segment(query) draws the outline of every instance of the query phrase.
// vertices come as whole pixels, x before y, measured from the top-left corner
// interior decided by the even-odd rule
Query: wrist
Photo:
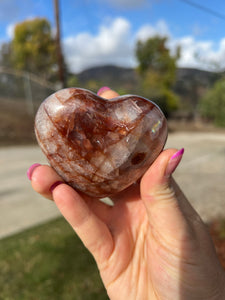
[[[223,270],[222,273],[222,278],[221,283],[222,285],[221,292],[222,290],[221,295],[221,299],[225,299],[225,270]]]
[[[224,269],[223,269],[219,277],[220,281],[219,279],[219,285],[217,295],[216,294],[215,298],[209,299],[212,300],[218,300],[225,299],[225,273]]]

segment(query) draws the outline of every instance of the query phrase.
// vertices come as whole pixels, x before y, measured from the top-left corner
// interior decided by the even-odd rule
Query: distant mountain
[[[221,77],[222,73],[216,73],[190,68],[177,68],[176,81],[174,86],[174,90],[179,96],[181,100],[181,110],[184,110],[192,115],[193,115],[196,110],[196,107],[200,98],[214,83],[217,80]],[[138,85],[138,76],[135,69],[129,68],[125,68],[114,66],[104,66],[100,67],[96,67],[88,69],[76,75],[77,76],[80,86],[86,87],[89,81],[97,81],[99,86],[109,86],[112,88],[121,90],[123,89],[131,93],[135,93]]]
[[[182,80],[190,80],[199,81],[203,84],[208,84],[214,82],[220,75],[219,73],[211,72],[197,69],[191,68],[178,68],[177,71],[177,81]]]
[[[122,86],[126,88],[132,87],[137,84],[138,80],[138,76],[135,70],[136,69],[119,67],[109,65],[111,66],[106,66],[94,67],[86,70],[78,74],[77,75],[79,83],[81,83],[85,85],[89,82],[93,80],[94,80],[101,84],[105,86],[109,85],[111,87],[116,89],[117,88]]]
[[[90,81],[93,80],[100,82],[105,85],[110,84],[114,86],[129,85],[134,86],[138,81],[138,77],[135,69],[119,67],[109,65],[111,66],[106,66],[94,67],[86,70],[78,74],[77,75],[79,82],[85,84]],[[215,73],[196,69],[188,68],[178,68],[177,71],[176,82],[175,87],[176,91],[181,92],[181,87],[186,89],[194,84],[203,85],[201,86],[207,87],[211,86],[221,75],[220,73]]]
[[[197,111],[196,109],[198,105],[200,98],[205,94],[208,89],[212,87],[216,80],[218,80],[222,75],[222,73],[218,73],[205,71],[196,69],[186,68],[178,68],[177,71],[176,82],[174,87],[174,91],[179,95],[181,102],[181,109],[191,116],[189,117],[194,117]]]
[[[177,71],[175,87],[176,92],[180,94],[183,94],[191,89],[196,86],[200,87],[209,88],[213,85],[215,81],[219,79],[221,77],[222,73],[218,73],[200,70],[196,69],[188,68],[178,68]]]

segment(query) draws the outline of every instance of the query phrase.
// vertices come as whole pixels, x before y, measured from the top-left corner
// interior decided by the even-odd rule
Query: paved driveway
[[[20,147],[9,147],[0,149],[0,238],[45,221],[58,215],[58,211],[52,202],[43,198],[34,192],[26,175],[26,171],[29,166],[35,162],[47,163],[46,162],[40,149],[36,146],[24,146]]]
[[[170,134],[167,145],[170,147],[184,147],[185,151],[183,159],[180,166],[176,169],[175,178],[180,185],[191,203],[205,221],[209,221],[217,217],[225,217],[225,134],[213,133],[179,133],[175,134]]]
[[[205,221],[208,221],[216,217],[221,216],[225,217],[225,134],[203,133],[175,133],[169,135],[166,147],[185,148],[185,153],[181,164],[176,171],[174,176],[184,191],[190,201]],[[26,171],[29,166],[36,162],[46,162],[42,153],[37,146],[23,146],[19,147],[0,148],[0,238],[29,227],[46,221],[59,215],[54,203],[45,199],[34,193],[26,176]]]

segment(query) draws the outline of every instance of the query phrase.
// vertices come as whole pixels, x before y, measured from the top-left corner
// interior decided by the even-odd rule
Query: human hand
[[[212,242],[205,226],[198,215],[189,203],[171,176],[181,159],[183,152],[171,148],[162,152],[142,178],[140,184],[136,183],[129,188],[112,198],[114,206],[109,206],[97,200],[78,193],[72,188],[64,183],[51,167],[37,165],[29,170],[29,174],[33,189],[45,197],[53,200],[65,218],[80,237],[86,247],[93,255],[96,261],[104,284],[110,299],[133,299],[137,300],[160,299],[184,299],[225,299],[225,277],[224,272],[217,258]],[[110,98],[117,96],[116,92],[106,89],[101,92],[101,97]]]

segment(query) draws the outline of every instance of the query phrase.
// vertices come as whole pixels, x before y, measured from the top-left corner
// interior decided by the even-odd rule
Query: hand
[[[81,195],[72,188],[64,183],[51,167],[37,165],[29,170],[29,174],[34,190],[49,199],[53,199],[62,214],[79,236],[87,248],[93,255],[96,261],[104,284],[110,299],[148,300],[161,299],[175,300],[180,299],[184,300],[205,299],[225,299],[225,277],[224,272],[218,260],[207,229],[196,212],[191,206],[171,176],[181,159],[183,154],[182,150],[169,149],[162,152],[142,178],[140,184],[135,184],[118,195],[112,198],[115,206],[111,207],[95,199]],[[107,89],[102,91],[101,97],[111,98],[117,95],[114,91]]]

